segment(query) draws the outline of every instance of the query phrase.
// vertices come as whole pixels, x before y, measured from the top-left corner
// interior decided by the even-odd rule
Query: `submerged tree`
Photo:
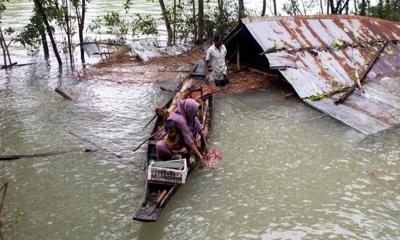
[[[80,47],[80,53],[82,64],[86,63],[85,62],[85,55],[83,46],[84,44],[84,40],[83,33],[85,25],[86,11],[86,2],[90,2],[87,0],[71,0],[72,6],[74,7],[77,21],[78,25],[78,31]]]
[[[0,45],[3,51],[4,65],[5,67],[10,66],[13,64],[11,60],[9,49],[11,43],[15,41],[15,37],[14,39],[12,35],[15,32],[13,28],[9,27],[3,30],[0,25]],[[10,39],[8,43],[6,41],[6,37],[7,35]],[[8,58],[8,62],[7,64],[7,60]],[[0,22],[1,24],[1,20]]]
[[[71,64],[73,63],[72,43],[72,25],[71,27],[72,20],[71,22],[72,17],[69,12],[69,7],[68,0],[62,0],[62,4],[63,20],[60,25],[64,27],[63,28],[67,36],[67,46]]]
[[[159,0],[159,2],[161,9],[162,13],[162,17],[164,21],[166,27],[168,38],[167,44],[169,47],[172,43],[173,33],[171,26],[171,21],[169,17],[169,15],[165,6],[164,1],[165,0]]]
[[[48,19],[48,17],[46,13],[42,4],[41,0],[34,0],[35,6],[40,14],[43,20],[43,22],[46,27],[47,32],[51,42],[54,53],[57,59],[59,65],[62,66],[62,62],[59,54],[55,40],[53,36],[53,29],[50,25]]]
[[[10,35],[14,33],[14,30],[10,27],[4,30],[4,33],[0,24],[0,46],[2,50],[3,54],[4,66],[6,67],[10,65],[12,65],[12,63],[9,51],[9,47],[13,40],[13,39],[10,40],[8,44],[5,39],[5,35],[12,36]],[[0,0],[0,23],[2,23],[1,19],[3,14],[6,9],[5,3],[9,1],[7,0]],[[7,62],[7,58],[9,62],[8,64]]]
[[[29,48],[31,52],[37,52],[39,49],[39,45],[42,44],[45,59],[49,59],[49,51],[47,39],[46,34],[46,29],[42,15],[39,11],[38,7],[34,5],[33,13],[32,17],[29,19],[29,23],[23,27],[22,31],[18,35],[18,40],[24,47]],[[54,15],[56,11],[49,10],[49,6],[46,11],[46,14],[49,20],[56,18]],[[54,33],[54,28],[51,28],[51,32]]]
[[[203,42],[205,27],[204,10],[204,0],[198,0],[198,25],[197,23],[198,29],[197,31],[198,35],[197,42],[199,43]]]

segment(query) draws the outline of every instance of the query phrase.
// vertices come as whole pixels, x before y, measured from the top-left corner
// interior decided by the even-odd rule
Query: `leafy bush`
[[[145,35],[154,35],[158,34],[157,28],[157,24],[156,20],[149,15],[142,16],[139,14],[135,14],[136,18],[133,21],[125,20],[118,12],[112,11],[106,14],[106,15],[98,17],[89,25],[88,29],[91,31],[95,31],[100,35],[104,33],[104,32],[101,30],[105,28],[105,33],[111,35],[116,39],[111,39],[117,43],[123,44],[127,35],[130,34],[134,37],[142,34]]]
[[[208,10],[209,14],[205,15],[205,25],[206,37],[212,37],[215,31],[218,31],[224,34],[226,34],[234,28],[238,23],[238,14],[239,10],[236,1],[224,1],[223,13],[221,17],[220,15],[218,7],[211,9],[209,2],[208,3]],[[250,15],[247,12],[246,15]]]

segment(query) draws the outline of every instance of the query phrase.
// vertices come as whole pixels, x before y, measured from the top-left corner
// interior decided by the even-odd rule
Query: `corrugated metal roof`
[[[305,102],[341,121],[365,133],[370,134],[383,130],[400,123],[400,78],[395,76],[400,76],[400,23],[372,18],[353,16],[331,15],[329,16],[273,17],[244,18],[242,22],[262,48],[272,68],[278,69]],[[389,42],[367,75],[362,85],[364,92],[358,91],[352,95],[342,105],[335,105],[334,100],[339,98],[341,93],[331,95],[339,90],[353,85],[355,81],[373,58],[385,40]],[[309,100],[317,96],[325,99],[317,101]]]

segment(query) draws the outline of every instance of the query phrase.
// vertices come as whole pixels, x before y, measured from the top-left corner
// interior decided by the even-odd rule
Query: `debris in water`
[[[121,50],[113,53],[110,58],[93,66],[93,67],[86,69],[79,74],[82,80],[100,81],[113,83],[126,84],[135,84],[139,85],[147,83],[152,83],[173,82],[180,78],[179,74],[183,73],[183,75],[188,74],[199,59],[205,58],[205,53],[201,46],[196,46],[191,50],[183,54],[176,56],[161,56],[150,60],[145,64],[140,61],[132,59],[128,51]],[[220,92],[219,91],[231,93],[242,93],[250,90],[254,90],[266,88],[270,85],[273,75],[250,67],[244,67],[240,72],[235,72],[235,65],[231,63],[229,74],[229,84],[225,88],[220,88],[213,86],[208,86],[206,90],[203,94]]]

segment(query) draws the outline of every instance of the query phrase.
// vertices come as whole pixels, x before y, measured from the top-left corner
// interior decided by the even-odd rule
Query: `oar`
[[[133,152],[137,151],[140,147],[150,139],[159,133],[164,129],[162,128],[147,138],[139,145],[134,149],[133,148]]]

